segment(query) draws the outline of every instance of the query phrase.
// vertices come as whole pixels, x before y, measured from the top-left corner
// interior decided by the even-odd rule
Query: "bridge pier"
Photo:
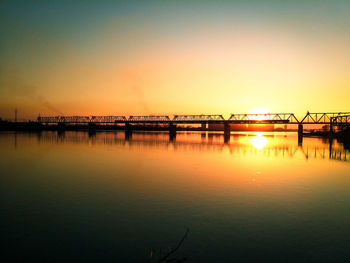
[[[59,137],[64,137],[66,128],[65,125],[65,123],[57,123],[57,133]]]
[[[302,135],[298,135],[298,146],[302,146],[303,140],[303,136]]]
[[[331,121],[329,128],[329,149],[330,155],[331,157],[332,145],[333,145],[334,131],[333,123]]]
[[[61,132],[65,131],[65,127],[66,129],[65,125],[66,127],[65,123],[63,123],[59,122],[58,124],[57,122],[57,130]]]
[[[176,137],[176,124],[170,123],[169,124],[169,141],[171,142],[175,141]]]
[[[230,139],[230,126],[228,122],[225,122],[224,125],[224,143],[228,143]]]
[[[298,134],[301,134],[302,136],[303,132],[303,124],[299,123],[298,126]]]
[[[91,131],[95,131],[96,129],[96,124],[91,122],[89,123],[88,124],[88,130]]]
[[[174,136],[175,135],[176,137],[176,124],[170,123],[169,124],[169,134],[173,135]]]
[[[332,148],[333,144],[333,137],[330,136],[329,139],[329,159],[332,159],[332,154],[333,146]]]
[[[60,139],[63,139],[65,136],[65,129],[66,131],[65,123],[57,123],[57,134]]]
[[[176,133],[169,133],[169,141],[171,142],[175,142],[176,138]]]
[[[94,123],[90,123],[92,122],[88,123],[88,133],[90,137],[95,135],[96,133],[96,124]]]
[[[127,140],[131,139],[132,135],[132,131],[131,126],[129,122],[126,122],[125,125],[125,140]]]
[[[132,131],[130,130],[125,130],[125,140],[130,140],[132,137]]]
[[[302,146],[303,138],[303,124],[299,123],[298,126],[298,145],[301,146]]]
[[[330,139],[333,139],[334,131],[334,127],[332,122],[331,121],[329,128],[329,135]]]

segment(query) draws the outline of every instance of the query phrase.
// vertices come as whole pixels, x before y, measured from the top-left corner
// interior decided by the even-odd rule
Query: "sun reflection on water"
[[[256,136],[251,139],[250,138],[250,142],[256,149],[260,150],[264,148],[266,146],[268,142],[267,138],[263,136],[263,133],[256,133],[257,136]]]

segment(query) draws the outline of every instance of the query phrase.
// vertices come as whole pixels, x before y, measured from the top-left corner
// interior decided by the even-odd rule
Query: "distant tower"
[[[17,122],[17,108],[15,108],[15,120],[13,121]]]

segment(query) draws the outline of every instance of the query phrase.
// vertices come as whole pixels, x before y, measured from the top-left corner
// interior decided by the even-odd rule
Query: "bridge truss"
[[[90,117],[88,116],[54,116],[50,117],[38,117],[38,122],[43,123],[86,123],[90,122]]]
[[[54,116],[50,117],[38,117],[38,122],[43,123],[48,123],[46,124],[53,123],[67,123],[74,124],[95,123],[109,123],[122,122],[127,120],[125,116]]]
[[[340,126],[350,126],[350,115],[339,115],[339,116],[331,118],[331,121],[333,125]]]
[[[223,115],[175,115],[173,119],[173,121],[179,121],[192,122],[192,121],[196,122],[217,121],[225,121]]]
[[[130,122],[169,122],[172,120],[166,115],[150,115],[148,116],[130,116],[128,120]]]
[[[347,115],[350,115],[350,112],[338,112],[318,113],[311,113],[307,112],[307,113],[303,119],[301,121],[302,124],[331,124],[335,118]]]
[[[230,118],[227,120],[233,123],[266,123],[275,124],[281,123],[298,124],[299,122],[298,120],[293,113],[269,113],[265,114],[231,114]]]
[[[310,113],[308,112],[300,122],[293,113],[278,113],[256,114],[232,114],[227,120],[221,115],[176,115],[171,119],[168,115],[128,116],[56,116],[38,117],[38,123],[51,124],[65,123],[70,124],[99,123],[103,124],[112,123],[166,123],[180,124],[182,123],[195,124],[211,123],[224,124],[291,124],[328,124],[336,126],[350,126],[350,112]]]
[[[127,120],[125,116],[91,116],[90,121],[90,122],[95,123],[113,123],[122,121],[126,121]]]

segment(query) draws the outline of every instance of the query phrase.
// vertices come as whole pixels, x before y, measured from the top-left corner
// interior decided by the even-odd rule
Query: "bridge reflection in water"
[[[117,132],[97,132],[92,134],[85,132],[65,132],[61,133],[51,132],[43,132],[35,134],[38,143],[68,144],[113,145],[130,148],[151,149],[159,149],[173,151],[215,151],[219,152],[226,151],[233,155],[251,155],[267,157],[292,158],[298,157],[306,160],[313,159],[326,159],[350,162],[350,149],[344,148],[343,144],[334,140],[330,143],[328,139],[312,138],[306,138],[302,146],[297,144],[295,139],[298,135],[295,133],[266,133],[262,132],[242,133],[232,133],[229,142],[224,143],[224,135],[221,133],[201,132],[184,132],[177,135],[176,140],[171,138],[167,133],[161,132],[136,132],[129,136],[125,136],[124,132],[119,131]],[[26,136],[35,136],[33,134]]]

